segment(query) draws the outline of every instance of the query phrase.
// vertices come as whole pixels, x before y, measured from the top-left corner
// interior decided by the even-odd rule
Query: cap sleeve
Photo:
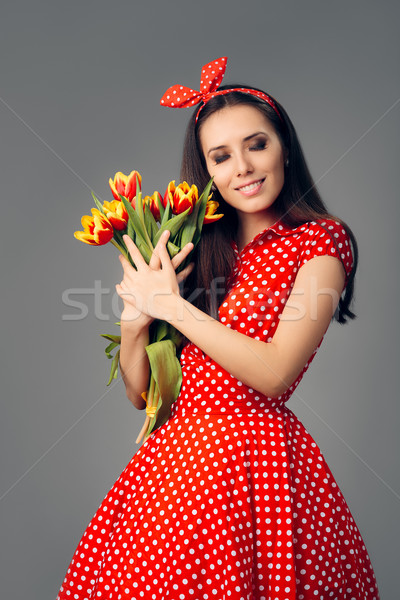
[[[342,263],[346,273],[346,284],[352,269],[354,261],[350,238],[348,234],[341,223],[330,219],[316,222],[311,222],[307,230],[308,235],[305,240],[300,255],[299,268],[308,261],[317,256],[328,255],[338,258]]]

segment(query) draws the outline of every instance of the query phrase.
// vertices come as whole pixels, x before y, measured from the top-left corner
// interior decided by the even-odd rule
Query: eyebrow
[[[243,142],[249,141],[251,139],[261,134],[266,135],[268,134],[264,133],[266,132],[260,131],[253,134],[251,134],[243,139]],[[207,154],[208,155],[213,151],[222,149],[228,147],[225,145],[219,145],[221,146],[214,147],[209,150]]]

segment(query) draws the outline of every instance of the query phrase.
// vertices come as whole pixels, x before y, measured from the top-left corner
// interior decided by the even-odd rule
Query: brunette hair
[[[197,107],[191,118],[186,131],[181,169],[181,179],[196,185],[201,191],[210,179],[200,141],[200,132],[202,125],[210,115],[224,108],[242,104],[254,106],[267,118],[274,128],[286,152],[289,163],[285,168],[284,185],[274,204],[280,219],[286,226],[296,227],[309,221],[327,218],[340,222],[350,237],[354,260],[353,267],[333,318],[340,323],[345,323],[356,316],[349,307],[353,299],[354,289],[354,279],[358,262],[358,249],[355,237],[349,226],[337,217],[330,214],[320,196],[310,173],[294,127],[284,108],[273,97],[281,118],[269,104],[251,94],[234,91],[224,95],[215,96],[202,108],[196,123]],[[203,228],[201,239],[192,257],[195,267],[182,285],[182,295],[201,310],[218,320],[218,309],[225,296],[229,279],[235,262],[235,255],[230,242],[235,239],[238,227],[238,220],[236,210],[226,203],[218,190],[213,193],[213,199],[219,203],[218,211],[224,214],[223,218]],[[218,88],[225,89],[243,87],[257,89],[235,84]],[[219,289],[218,282],[224,285]]]

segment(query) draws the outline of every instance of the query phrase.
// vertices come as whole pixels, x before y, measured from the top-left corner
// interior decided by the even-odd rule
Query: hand
[[[170,232],[164,232],[153,251],[149,265],[147,265],[133,241],[126,235],[124,239],[137,270],[121,255],[120,260],[124,270],[124,277],[120,284],[116,284],[116,291],[125,304],[121,317],[121,322],[130,322],[140,329],[148,327],[155,318],[163,318],[150,313],[149,306],[146,310],[144,306],[152,302],[150,296],[155,300],[162,300],[163,295],[173,293],[179,294],[179,284],[191,273],[195,263],[190,264],[178,274],[174,272],[185,260],[193,248],[193,244],[188,242],[180,252],[170,259],[166,247]]]

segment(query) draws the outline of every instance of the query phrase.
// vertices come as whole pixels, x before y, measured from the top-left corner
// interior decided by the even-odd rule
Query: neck
[[[260,214],[254,214],[240,213],[238,212],[238,217],[239,221],[236,239],[239,252],[263,230],[275,224],[279,217],[279,216],[271,211],[260,216]]]

